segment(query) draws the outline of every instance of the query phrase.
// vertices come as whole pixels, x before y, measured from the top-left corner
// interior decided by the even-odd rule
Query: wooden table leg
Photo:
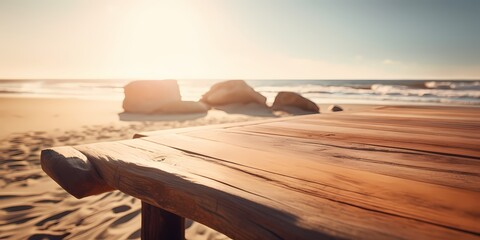
[[[183,217],[176,215],[172,213],[156,207],[142,201],[142,213],[141,234],[141,238],[145,240],[155,239],[176,240],[184,240],[185,226],[185,220]]]

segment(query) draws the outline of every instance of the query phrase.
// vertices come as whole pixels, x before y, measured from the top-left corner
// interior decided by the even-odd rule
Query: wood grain
[[[201,222],[235,239],[327,239],[331,238],[372,239],[398,238],[403,239],[480,239],[480,146],[478,129],[480,113],[476,108],[404,107],[385,107],[362,113],[342,113],[313,115],[264,121],[139,134],[139,139],[74,146],[75,153],[91,166],[81,171],[83,175],[97,174],[94,182],[84,178],[85,184],[74,182],[65,175],[58,175],[59,169],[51,164],[61,161],[63,157],[48,158],[66,149],[50,149],[41,157],[47,173],[68,191],[81,196],[117,189],[141,199],[146,204]],[[95,190],[82,190],[82,195],[75,192],[76,187]],[[60,167],[69,168],[69,162]],[[69,154],[57,155],[68,158]]]

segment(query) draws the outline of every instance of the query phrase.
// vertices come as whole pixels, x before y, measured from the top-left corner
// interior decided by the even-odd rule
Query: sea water
[[[336,104],[391,104],[466,105],[480,105],[480,81],[453,80],[449,81],[441,80],[246,80],[248,84],[267,98],[267,102],[272,103],[277,93],[281,91],[291,91],[299,93],[317,103]],[[0,95],[7,96],[78,98],[116,100],[123,100],[123,87],[130,80],[0,80]],[[213,84],[223,80],[178,80],[183,100],[195,101],[200,99],[203,94],[208,91]]]

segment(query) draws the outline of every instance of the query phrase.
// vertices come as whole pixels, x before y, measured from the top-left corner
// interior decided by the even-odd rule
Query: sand
[[[49,178],[41,169],[39,159],[41,149],[56,146],[81,144],[94,142],[130,139],[136,132],[234,122],[281,117],[288,114],[277,113],[275,114],[254,105],[234,106],[211,110],[205,114],[169,115],[155,115],[151,116],[122,113],[120,101],[41,98],[0,97],[0,239],[35,239],[54,238],[79,239],[138,239],[140,232],[140,201],[130,196],[118,191],[93,196],[78,200],[70,195]],[[186,239],[228,239],[227,237],[201,224],[187,220]],[[347,111],[359,111],[373,106],[359,105],[342,106]],[[326,113],[327,105],[320,105],[321,110]]]

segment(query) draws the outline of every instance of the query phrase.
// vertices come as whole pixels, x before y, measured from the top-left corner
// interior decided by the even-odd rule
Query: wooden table
[[[183,238],[183,216],[212,227],[235,239],[322,239],[327,238],[382,239],[398,238],[413,239],[480,239],[480,111],[453,107],[380,107],[370,111],[321,114],[261,121],[163,131],[137,134],[137,139],[49,149],[42,152],[42,168],[67,191],[79,198],[117,189],[142,200],[142,237]]]

